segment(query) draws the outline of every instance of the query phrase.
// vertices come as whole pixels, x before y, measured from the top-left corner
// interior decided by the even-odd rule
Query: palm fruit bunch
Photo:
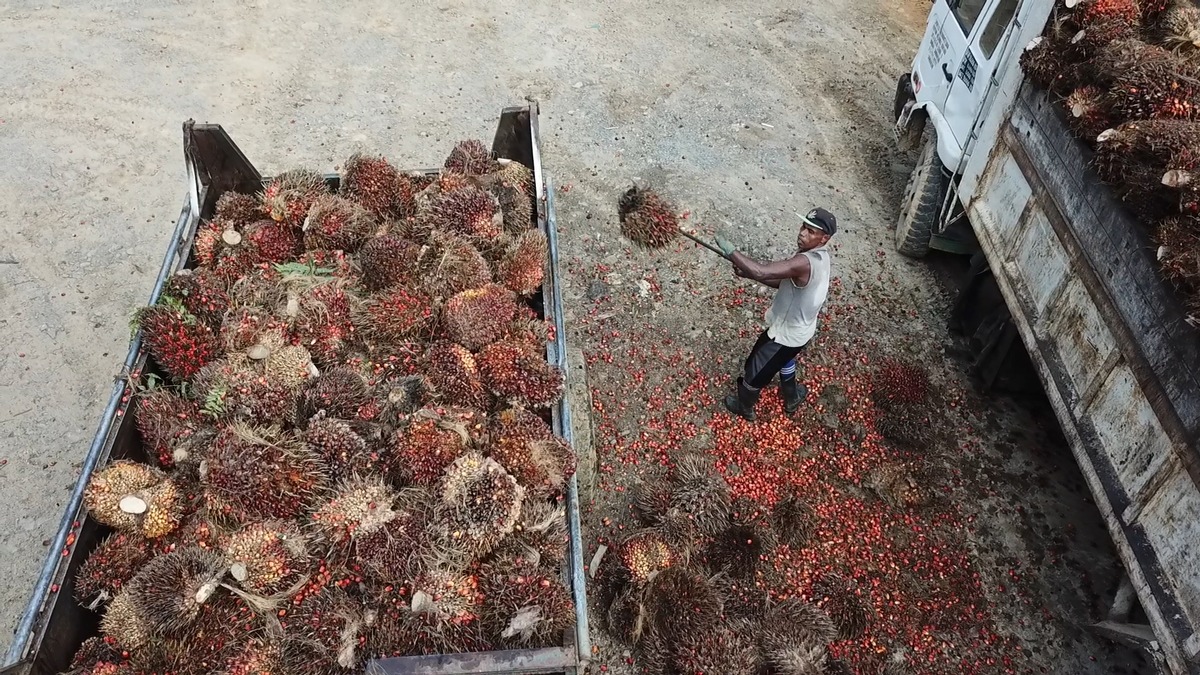
[[[1039,87],[1061,95],[1066,95],[1082,84],[1080,63],[1083,59],[1076,51],[1071,41],[1073,36],[1065,21],[1051,21],[1044,34],[1036,38],[1024,48],[1019,58],[1019,63],[1026,76]]]
[[[1187,60],[1164,49],[1142,49],[1138,59],[1125,63],[1123,68],[1112,73],[1112,83],[1104,103],[1108,113],[1116,120],[1178,119],[1196,119],[1200,114],[1200,85],[1195,83],[1200,71]]]
[[[720,591],[701,572],[683,567],[670,567],[659,572],[648,582],[642,599],[644,625],[642,630],[651,632],[670,641],[685,640],[688,635],[714,630],[722,623],[724,600]]]
[[[835,573],[829,573],[824,575],[815,582],[812,589],[812,599],[814,604],[826,613],[836,626],[839,640],[855,639],[863,634],[870,619],[868,606],[859,595],[859,589],[855,583]]]
[[[1111,115],[1111,110],[1104,99],[1104,90],[1094,85],[1086,85],[1071,92],[1066,99],[1065,104],[1071,115],[1071,127],[1075,134],[1080,138],[1088,142],[1093,142],[1097,135],[1103,131],[1113,126],[1113,119]]]
[[[795,548],[806,546],[814,533],[816,522],[816,513],[799,498],[794,495],[788,495],[778,501],[772,510],[770,517],[772,528],[778,535],[779,543]]]
[[[234,674],[352,672],[368,658],[554,644],[575,618],[572,596],[559,580],[569,545],[564,494],[575,469],[574,453],[535,409],[556,403],[563,389],[563,373],[545,363],[549,334],[539,299],[549,255],[547,236],[536,229],[534,173],[519,162],[493,159],[481,142],[456,145],[441,172],[427,176],[406,175],[379,155],[357,154],[346,162],[336,183],[303,168],[267,180],[258,194],[225,193],[197,229],[187,269],[170,277],[158,302],[134,316],[150,359],[131,406],[147,462],[114,461],[91,475],[83,496],[90,517],[105,529],[73,579],[77,602],[101,612],[104,637],[78,652],[78,672]]]
[[[709,548],[707,557],[710,567],[715,571],[723,571],[735,579],[751,579],[765,564],[769,565],[778,541],[767,514],[747,500],[740,500],[733,505],[730,526],[720,533]]]
[[[693,673],[757,673],[761,667],[761,658],[749,630],[744,628],[740,630],[726,626],[720,626],[714,630],[689,634],[678,642],[667,646],[676,672]]]
[[[1198,155],[1196,148],[1200,147],[1200,123],[1183,120],[1140,120],[1126,123],[1099,134],[1094,166],[1103,181],[1119,186],[1125,200],[1135,202],[1144,210],[1170,213],[1193,210],[1178,194],[1171,194],[1166,188],[1182,188],[1190,184],[1192,173],[1197,169]]]
[[[697,453],[692,453],[684,456],[677,462],[669,477],[670,493],[670,506],[685,514],[701,535],[716,536],[729,527],[732,507],[729,486],[707,458]]]
[[[661,248],[675,240],[679,233],[679,221],[675,208],[655,191],[634,185],[621,195],[618,205],[618,212],[621,233],[636,244],[649,248]]]
[[[1138,35],[1141,28],[1142,15],[1140,6],[1137,0],[1084,0],[1075,7],[1070,17],[1070,22],[1079,27],[1081,31],[1071,38],[1078,49],[1089,55],[1113,41]]]
[[[1156,44],[1180,53],[1189,54],[1200,49],[1200,9],[1189,0],[1157,0],[1162,8],[1146,22],[1148,36]]]
[[[782,663],[790,663],[793,670],[805,672],[798,667],[806,660],[820,666],[825,660],[825,646],[838,638],[839,631],[833,620],[825,611],[813,604],[796,598],[774,602],[768,609],[761,623],[762,629],[759,639],[769,660],[776,663],[776,668],[781,668]]]
[[[933,389],[925,369],[915,364],[889,359],[884,361],[871,377],[872,397],[876,410],[875,428],[879,433],[892,442],[908,447],[919,448],[928,444],[932,437],[930,414],[933,403]]]
[[[877,465],[870,471],[868,483],[878,496],[894,508],[903,509],[922,506],[928,502],[930,496],[917,479],[903,463],[895,462],[885,462]]]
[[[1169,281],[1186,290],[1190,290],[1200,287],[1200,225],[1193,217],[1176,217],[1165,219],[1158,223],[1153,239],[1158,247],[1158,262],[1163,274]]]
[[[623,540],[617,547],[616,554],[624,576],[635,586],[642,587],[657,573],[681,563],[683,557],[665,539],[660,533],[650,527],[633,533]]]

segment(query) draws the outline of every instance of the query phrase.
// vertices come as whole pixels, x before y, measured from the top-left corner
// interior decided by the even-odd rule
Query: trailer
[[[49,675],[65,671],[82,641],[99,633],[99,614],[80,605],[74,597],[74,578],[82,563],[111,529],[89,518],[83,506],[83,492],[92,474],[109,463],[120,459],[149,460],[130,411],[134,391],[156,368],[138,333],[134,335],[120,376],[115,379],[111,395],[37,582],[16,630],[1,673]],[[365,671],[376,675],[448,675],[526,673],[573,675],[585,666],[591,652],[576,477],[572,476],[566,487],[566,507],[569,541],[561,574],[575,604],[575,622],[557,647],[380,659],[368,661]],[[168,278],[176,271],[196,267],[191,257],[193,239],[201,222],[211,217],[219,197],[229,190],[252,194],[260,191],[269,178],[264,178],[219,124],[198,124],[190,120],[183,125],[183,142],[188,184],[184,201],[148,304],[155,305]],[[539,317],[553,323],[554,333],[546,345],[546,359],[566,372],[567,355],[558,265],[554,191],[540,153],[537,104],[502,109],[491,148],[493,155],[521,163],[533,170],[535,186],[534,209],[537,227],[548,237],[549,259],[542,288],[528,300]],[[554,433],[571,445],[571,413],[566,397],[551,408],[548,420]],[[339,175],[327,173],[325,180],[333,190],[338,189]]]
[[[1200,673],[1200,451],[1200,343],[1177,294],[1160,278],[1150,238],[1091,168],[1091,151],[1070,134],[1064,116],[1048,95],[1027,81],[1018,60],[1023,50],[1041,35],[1055,9],[1055,0],[935,0],[913,68],[898,81],[895,104],[896,135],[902,146],[920,150],[896,226],[896,249],[915,258],[934,250],[974,254],[973,281],[964,288],[959,307],[975,303],[981,283],[998,289],[1003,302],[985,347],[992,352],[983,370],[994,376],[1017,338],[1023,343],[1102,516],[1127,574],[1106,616],[1077,619],[1107,637],[1144,648],[1164,673]]]

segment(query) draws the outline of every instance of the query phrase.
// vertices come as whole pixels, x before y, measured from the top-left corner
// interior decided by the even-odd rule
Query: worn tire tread
[[[902,255],[914,258],[924,257],[929,251],[929,246],[947,181],[942,171],[942,166],[936,152],[936,135],[930,130],[909,180],[896,226],[895,247]]]

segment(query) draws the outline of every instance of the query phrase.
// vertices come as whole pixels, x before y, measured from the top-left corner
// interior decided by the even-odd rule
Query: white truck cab
[[[895,102],[896,133],[902,147],[911,148],[921,142],[921,151],[907,190],[896,229],[896,247],[902,253],[916,258],[925,255],[931,248],[963,253],[972,252],[969,227],[946,232],[947,191],[970,154],[974,132],[994,83],[994,75],[1007,59],[1017,59],[1020,52],[1007,43],[1020,0],[934,0],[922,41],[909,73],[899,78]]]

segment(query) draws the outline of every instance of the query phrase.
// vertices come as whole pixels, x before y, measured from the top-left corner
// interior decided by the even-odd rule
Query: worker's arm
[[[742,272],[741,276],[778,288],[778,283],[786,279],[792,279],[800,286],[806,286],[811,274],[811,262],[805,254],[799,254],[786,260],[769,262],[764,264],[759,263],[739,252],[735,251],[730,255],[730,259],[734,266]]]
[[[758,282],[769,287],[779,289],[780,280],[762,280]],[[734,263],[733,267],[734,275],[743,278],[748,278],[742,270]]]

